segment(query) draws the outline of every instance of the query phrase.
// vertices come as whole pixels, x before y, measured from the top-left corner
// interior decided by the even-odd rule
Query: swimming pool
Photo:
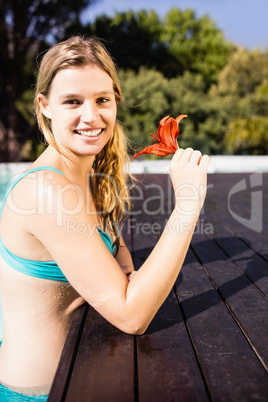
[[[12,177],[12,175],[9,169],[5,168],[1,168],[3,169],[0,169],[0,205],[1,207],[2,203],[6,189],[10,180]]]
[[[2,168],[1,170],[0,168],[0,209],[1,207],[6,189],[9,182],[11,178],[10,174],[10,170]],[[0,340],[2,339],[3,331],[2,309],[1,302],[1,297],[0,300]]]
[[[10,183],[14,180],[17,175],[26,169],[29,164],[30,163],[22,163],[16,164],[10,163],[12,164],[0,164],[0,208],[1,208],[5,193]],[[1,296],[0,299],[0,340],[2,339],[3,329],[2,311],[1,300]]]
[[[0,208],[1,208],[5,193],[9,183],[12,179],[13,175],[13,171],[7,167],[2,167],[0,170]],[[1,296],[0,299],[0,340],[2,339],[3,331],[2,309],[1,300]]]

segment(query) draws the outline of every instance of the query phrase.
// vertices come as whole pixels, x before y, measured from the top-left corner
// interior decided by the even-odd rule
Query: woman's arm
[[[168,295],[179,273],[191,240],[192,236],[206,193],[206,185],[207,169],[209,158],[191,149],[179,149],[173,157],[170,167],[170,173],[176,196],[176,205],[164,230],[162,235],[148,258],[129,283],[119,264],[112,256],[104,244],[97,231],[92,217],[87,213],[86,206],[82,206],[84,200],[80,192],[75,191],[75,187],[64,177],[58,177],[54,189],[69,188],[65,192],[61,190],[60,194],[65,194],[62,203],[63,207],[51,213],[54,205],[59,203],[55,190],[47,203],[47,209],[50,213],[43,213],[27,218],[28,231],[38,238],[52,255],[69,281],[82,297],[86,300],[110,322],[125,332],[140,334],[144,332],[157,311]],[[88,227],[88,231],[80,229]],[[70,231],[70,220],[72,227]],[[76,207],[81,204],[81,208]]]
[[[133,261],[130,253],[126,245],[125,244],[122,234],[120,236],[120,244],[117,255],[116,256],[116,260],[120,266],[122,270],[126,275],[129,281],[132,277],[133,277],[134,269]]]
[[[207,174],[207,169],[209,161],[209,156],[201,157],[201,152],[190,149],[183,150],[179,149],[173,157],[170,167],[170,172],[176,198],[176,205],[166,225],[162,234],[153,251],[129,284],[126,296],[129,304],[133,300],[135,300],[137,311],[132,314],[136,314],[136,319],[140,324],[140,328],[141,334],[147,328],[146,323],[150,322],[168,295],[178,275],[184,261],[206,194]],[[139,294],[142,298],[137,297],[137,288]]]

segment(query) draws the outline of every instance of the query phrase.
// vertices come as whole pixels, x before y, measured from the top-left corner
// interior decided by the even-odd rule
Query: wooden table
[[[268,401],[268,305],[267,301],[268,287],[267,217],[268,203],[268,174],[219,174],[209,175],[207,198],[193,239],[181,272],[171,293],[143,336],[132,336],[123,333],[111,325],[89,306],[85,305],[77,309],[63,352],[48,401],[84,402],[89,401],[151,401]],[[124,227],[125,239],[132,253],[136,269],[142,264],[151,252],[171,211],[173,199],[170,181],[168,175],[138,175],[140,182],[133,191],[134,210]]]

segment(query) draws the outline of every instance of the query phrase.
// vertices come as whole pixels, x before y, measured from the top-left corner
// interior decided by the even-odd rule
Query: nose
[[[90,123],[95,122],[98,118],[99,117],[97,105],[92,102],[85,102],[82,107],[81,113],[81,120],[86,123]]]

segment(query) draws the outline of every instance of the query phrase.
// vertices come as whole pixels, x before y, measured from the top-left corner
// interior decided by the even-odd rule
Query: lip
[[[89,143],[98,141],[102,136],[104,132],[104,129],[102,128],[85,128],[83,129],[77,129],[74,131],[75,135],[79,137],[83,142],[89,142]],[[103,130],[96,136],[89,137],[81,135],[75,131],[91,131],[99,130],[99,129]]]

